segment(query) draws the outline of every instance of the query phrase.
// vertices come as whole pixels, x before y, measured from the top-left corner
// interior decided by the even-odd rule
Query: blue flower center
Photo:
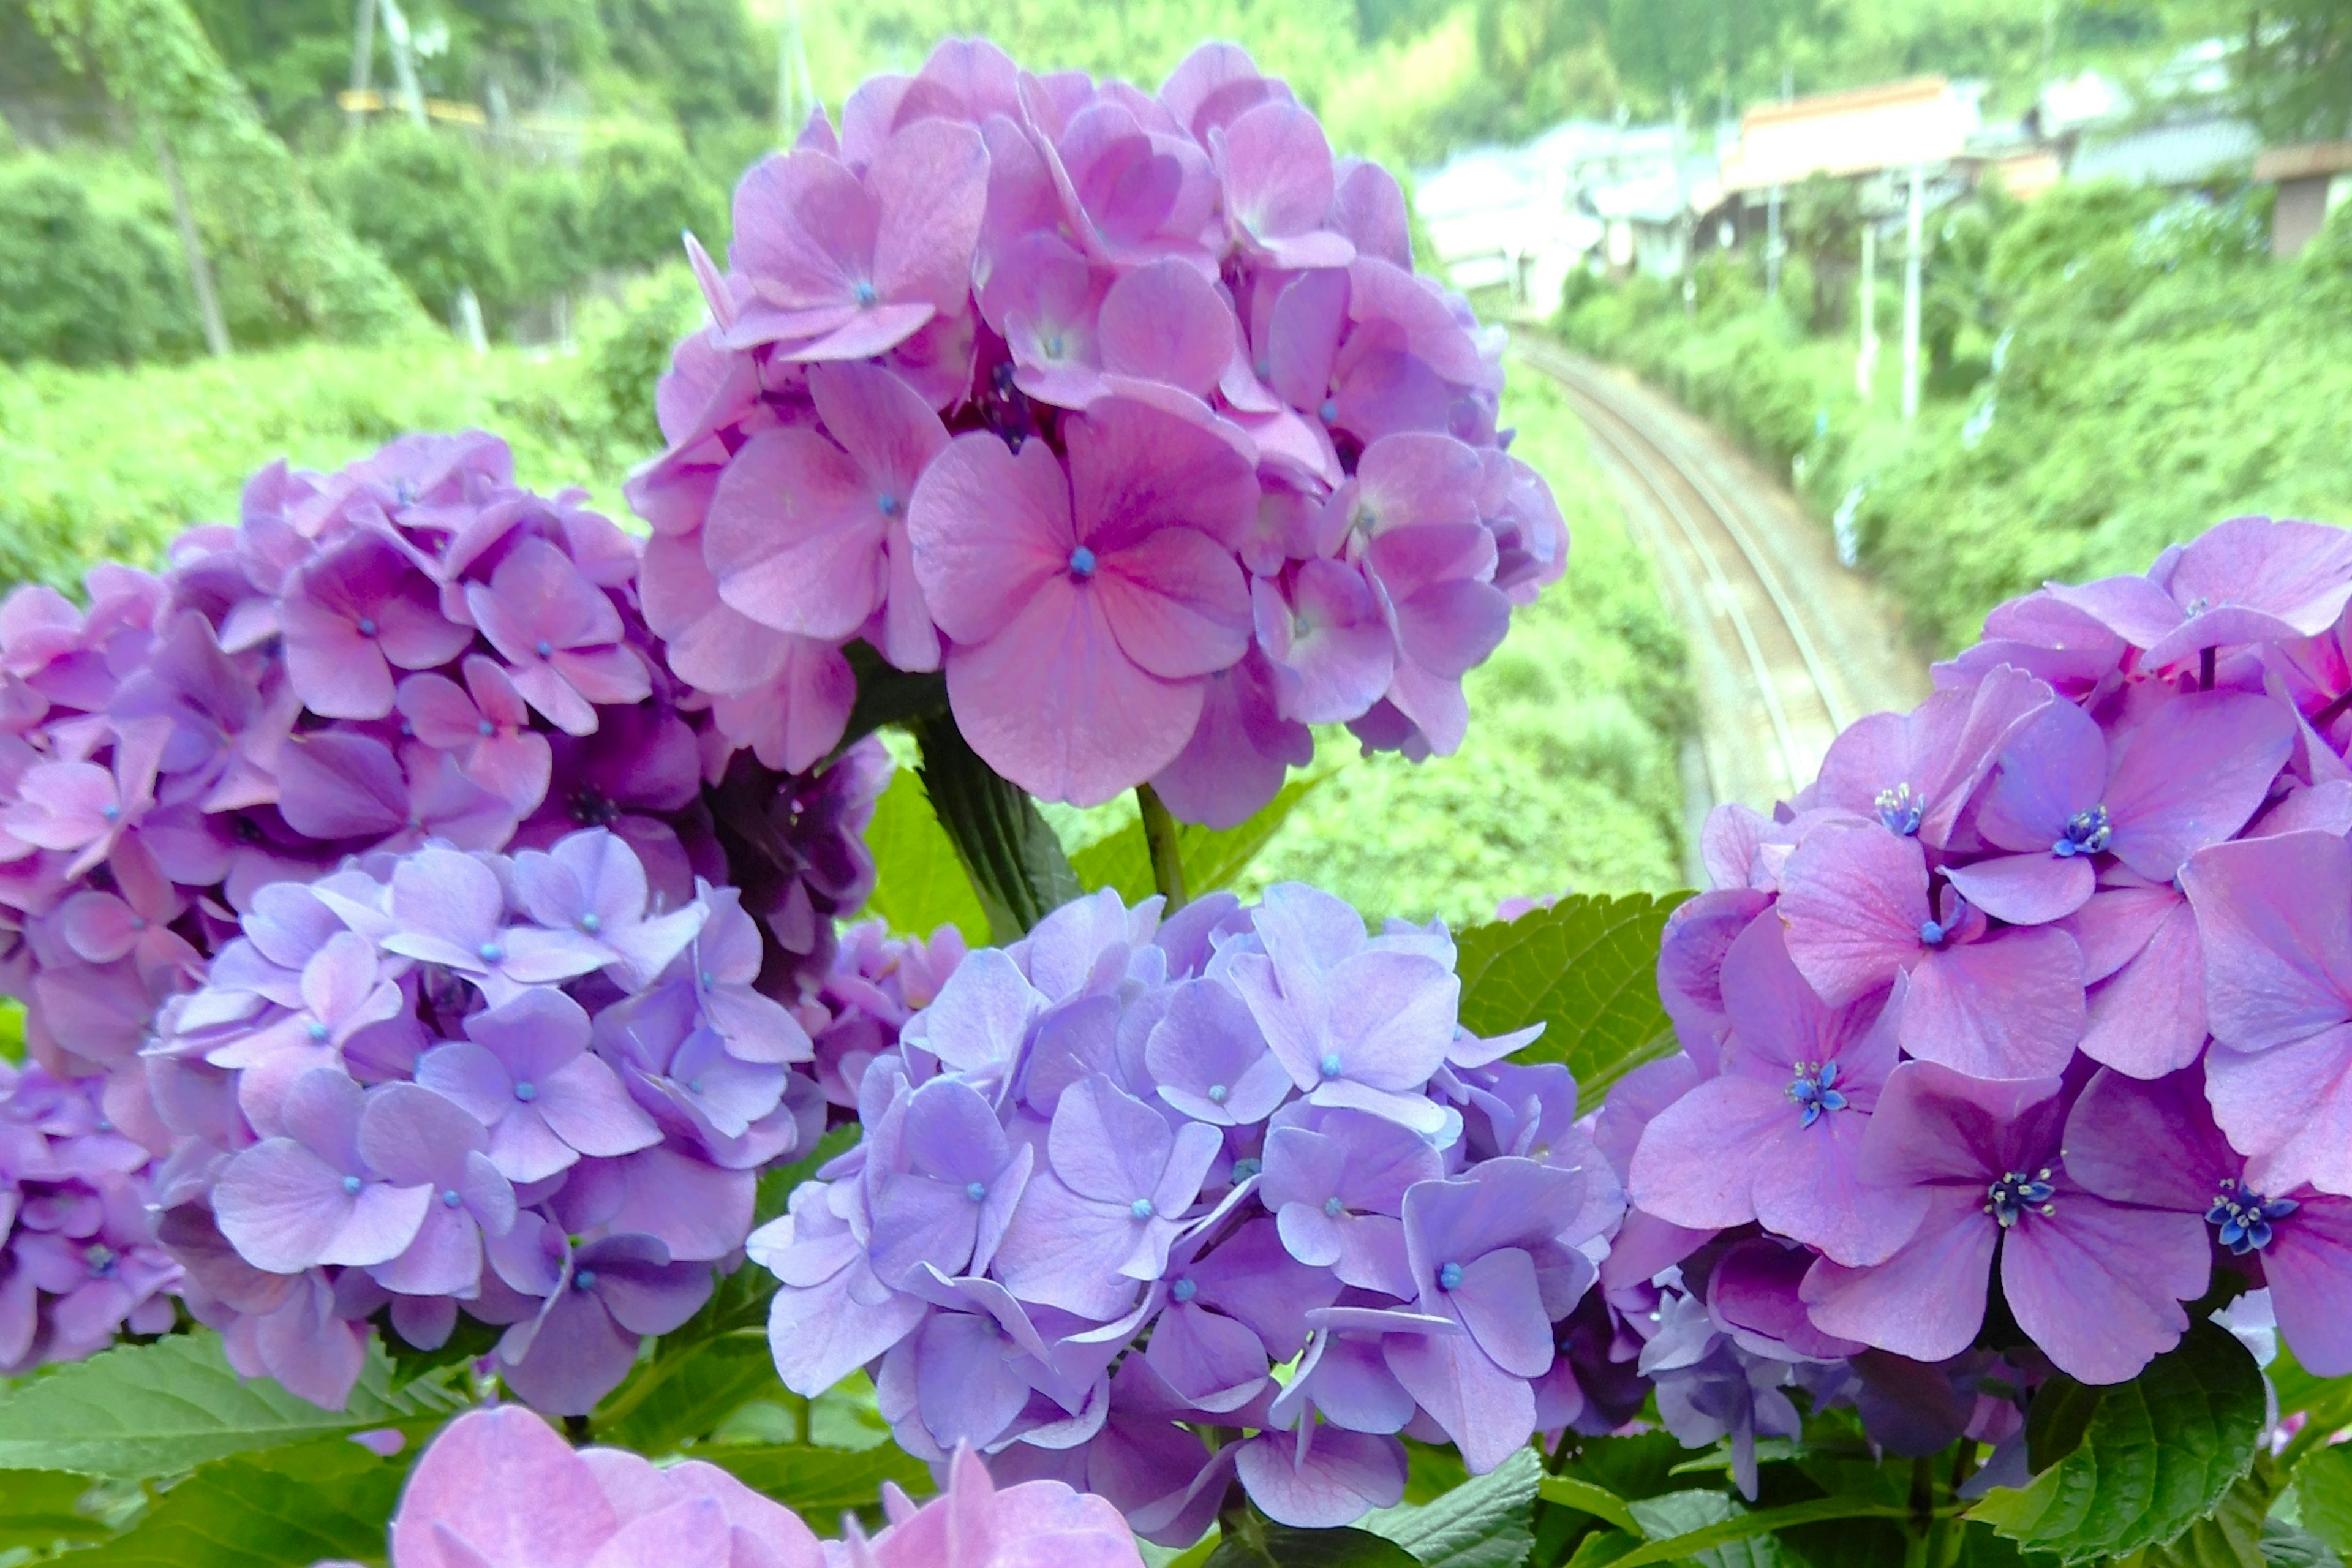
[[[1947,934],[1947,928],[1932,919],[1922,922],[1919,931],[1919,939],[1924,945],[1933,947],[1940,945]]]
[[[856,284],[853,291],[856,301],[860,309],[870,309],[878,303],[878,292],[870,281],[861,280]]]
[[[314,1021],[308,1026],[307,1033],[310,1039],[315,1044],[324,1044],[331,1037],[331,1030],[322,1023]]]
[[[379,626],[373,618],[362,616],[356,624],[356,629],[362,637],[372,638],[378,635]]]
[[[1063,356],[1065,348],[1063,336],[1058,331],[1048,333],[1042,341],[1041,347],[1045,356],[1050,359],[1058,359]]]
[[[901,510],[901,504],[897,496],[886,493],[878,497],[877,504],[877,510],[884,517],[896,517]]]
[[[484,738],[495,736],[496,725],[491,720],[485,718],[478,721],[477,726],[478,733]]]
[[[110,823],[119,821],[122,815],[121,806],[110,803],[101,807],[100,814],[103,819]]]
[[[580,928],[583,932],[593,934],[601,931],[601,917],[592,911],[582,915],[578,922]]]
[[[1447,1262],[1441,1266],[1435,1278],[1440,1289],[1450,1291],[1458,1289],[1464,1279],[1464,1268],[1458,1262]]]
[[[2275,1236],[2273,1222],[2291,1215],[2301,1206],[2296,1200],[2272,1199],[2227,1178],[2219,1184],[2216,1198],[2205,1218],[2218,1229],[2219,1239],[2238,1256],[2265,1248]]]
[[[983,1183],[973,1181],[968,1184],[965,1190],[967,1197],[976,1204],[984,1201],[988,1194],[988,1188]]]
[[[1197,1295],[1197,1282],[1189,1278],[1177,1280],[1171,1289],[1171,1299],[1178,1304],[1188,1303]]]
[[[445,1206],[453,1209],[460,1207],[463,1201],[460,1194],[456,1189],[445,1189],[440,1195],[440,1200]]]
[[[1236,1184],[1257,1176],[1263,1170],[1263,1160],[1253,1157],[1234,1161],[1232,1171],[1232,1180]]]
[[[1914,795],[1906,781],[1882,790],[1874,799],[1878,818],[1889,831],[1904,837],[1916,835],[1921,824],[1924,802]]]
[[[535,645],[535,651],[540,658],[546,658],[551,657],[553,650],[553,646],[551,640],[546,638],[541,638]]]
[[[1150,1219],[1155,1212],[1152,1201],[1148,1198],[1137,1198],[1129,1206],[1130,1215],[1137,1220]]]
[[[1213,1103],[1220,1105],[1225,1104],[1231,1091],[1226,1084],[1211,1084],[1206,1092],[1207,1098]]]
[[[2063,858],[2098,853],[2107,848],[2112,837],[2112,825],[2108,808],[2102,805],[2096,805],[2069,818],[2061,837],[2052,844],[2052,854]]]
[[[1084,545],[1077,545],[1072,550],[1068,561],[1068,570],[1073,576],[1081,580],[1089,579],[1097,570],[1097,561],[1095,552]]]
[[[105,1244],[94,1243],[83,1248],[83,1256],[87,1266],[93,1274],[105,1277],[112,1272],[119,1256]]]
[[[1787,1096],[1802,1110],[1801,1126],[1811,1127],[1825,1113],[1849,1108],[1848,1099],[1835,1086],[1839,1072],[1838,1063],[1832,1060],[1825,1063],[1799,1063],[1795,1065],[1795,1076],[1786,1089]]]
[[[1341,1059],[1337,1053],[1328,1053],[1322,1057],[1318,1064],[1321,1076],[1326,1079],[1334,1079],[1340,1075],[1342,1068]]]
[[[690,1093],[700,1094],[703,1090],[703,1080],[698,1077],[688,1080],[685,1086]]]
[[[593,1269],[581,1268],[574,1273],[573,1285],[576,1289],[586,1290],[593,1289],[597,1282],[597,1276]]]
[[[515,1082],[513,1089],[514,1096],[517,1100],[527,1103],[535,1100],[538,1092],[535,1085],[528,1080]]]
[[[1338,412],[1335,400],[1326,399],[1320,405],[1318,411],[1322,421],[1328,425],[1336,422]]]
[[[481,944],[478,950],[478,953],[482,962],[488,963],[497,963],[502,961],[504,954],[502,947],[495,942],[488,942]]]
[[[355,1195],[362,1190],[362,1179],[355,1175],[347,1174],[341,1178],[341,1186],[346,1194]]]
[[[1335,1195],[1327,1199],[1323,1206],[1324,1213],[1328,1216],[1336,1218],[1345,1213],[1345,1205],[1341,1198]]]
[[[1989,1185],[1984,1211],[1993,1215],[2003,1229],[2012,1227],[2025,1214],[2036,1212],[2047,1216],[2054,1213],[2054,1188],[2050,1180],[2053,1171],[2045,1166],[2031,1177],[2017,1172],[2010,1172]]]

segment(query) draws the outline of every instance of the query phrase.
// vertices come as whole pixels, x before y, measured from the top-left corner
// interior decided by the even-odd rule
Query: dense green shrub
[[[467,138],[395,121],[373,126],[321,172],[320,190],[343,221],[429,309],[446,320],[460,289],[469,286],[485,301],[502,301],[509,296],[510,280],[506,245],[484,159]]]
[[[582,170],[588,200],[586,249],[594,267],[629,273],[677,258],[680,232],[692,230],[716,253],[722,253],[728,232],[726,196],[677,138],[639,130],[593,145],[583,156]]]
[[[0,155],[0,361],[51,360],[79,366],[185,353],[201,343],[183,257],[159,182],[146,193],[124,181],[93,182],[89,172],[39,154]]]
[[[576,170],[552,162],[517,167],[507,174],[499,191],[499,210],[513,304],[533,305],[576,289],[595,268],[589,243],[589,210],[587,191]]]

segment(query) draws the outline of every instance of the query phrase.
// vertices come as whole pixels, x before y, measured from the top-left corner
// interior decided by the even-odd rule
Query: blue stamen
[[[1044,353],[1048,359],[1060,359],[1064,353],[1064,340],[1061,332],[1055,331],[1048,334],[1043,339],[1041,346]]]
[[[1264,1168],[1262,1160],[1253,1157],[1248,1157],[1234,1162],[1232,1170],[1232,1181],[1236,1184],[1258,1176]]]
[[[341,1186],[346,1194],[357,1194],[362,1189],[363,1184],[359,1176],[347,1174],[341,1178]]]
[[[601,917],[593,911],[582,914],[578,922],[580,928],[583,932],[593,935],[601,930]]]
[[[1323,1208],[1327,1216],[1337,1218],[1345,1212],[1345,1205],[1339,1197],[1335,1195],[1327,1199]]]
[[[356,629],[362,637],[373,638],[378,633],[378,624],[371,617],[362,617],[356,624]]]
[[[1206,1091],[1207,1097],[1213,1104],[1223,1105],[1228,1099],[1230,1092],[1228,1086],[1222,1084],[1213,1084]]]
[[[1341,1059],[1337,1053],[1329,1053],[1322,1057],[1318,1064],[1321,1076],[1326,1079],[1334,1079],[1340,1075],[1342,1068]]]
[[[553,647],[551,640],[542,637],[535,644],[535,650],[539,658],[545,658],[551,657]]]
[[[441,1194],[441,1201],[446,1207],[454,1209],[461,1206],[463,1201],[460,1194],[454,1189],[445,1189]]]
[[[575,1289],[584,1290],[593,1289],[597,1282],[597,1276],[593,1269],[580,1268],[574,1275],[573,1284]]]
[[[967,1197],[976,1204],[984,1201],[988,1194],[988,1188],[983,1183],[973,1181],[968,1184],[965,1190]]]
[[[1328,425],[1335,422],[1339,415],[1335,400],[1327,399],[1320,405],[1318,412],[1322,421]]]
[[[110,803],[102,807],[100,814],[104,820],[110,823],[119,821],[122,815],[121,806]]]
[[[1811,1127],[1826,1112],[1847,1109],[1850,1101],[1834,1085],[1839,1072],[1838,1064],[1833,1060],[1823,1064],[1798,1063],[1795,1068],[1796,1076],[1786,1089],[1787,1096],[1802,1109],[1801,1127]]]
[[[1136,1220],[1144,1220],[1151,1218],[1155,1211],[1153,1202],[1147,1198],[1137,1198],[1129,1206],[1129,1212]]]
[[[887,517],[898,516],[901,509],[901,504],[898,498],[889,494],[884,494],[878,498],[877,504],[878,512]]]
[[[1922,922],[1919,931],[1919,938],[1922,943],[1931,947],[1938,945],[1943,942],[1947,933],[1946,928],[1933,919]]]
[[[1183,1304],[1192,1300],[1197,1293],[1197,1282],[1189,1278],[1177,1280],[1171,1288],[1171,1298],[1176,1304]]]
[[[96,1275],[103,1276],[111,1274],[119,1256],[105,1244],[94,1243],[82,1249],[86,1266]]]
[[[2104,805],[2096,805],[2074,816],[2067,822],[2061,837],[2052,844],[2052,853],[2063,858],[2105,851],[2112,838],[2112,825],[2109,811]]]
[[[495,964],[502,961],[504,954],[502,947],[494,941],[482,943],[477,952],[483,963]]]
[[[527,1103],[535,1100],[538,1092],[534,1084],[528,1080],[515,1082],[513,1089],[514,1096],[517,1100]]]
[[[2273,1221],[2286,1217],[2301,1207],[2297,1200],[2272,1199],[2226,1178],[2220,1184],[2217,1197],[2205,1218],[2217,1227],[2220,1241],[2238,1256],[2266,1248],[2275,1235]]]
[[[1460,1287],[1464,1278],[1464,1270],[1460,1263],[1447,1262],[1441,1267],[1437,1274],[1437,1284],[1442,1290],[1451,1291]]]
[[[331,1038],[331,1031],[323,1023],[315,1021],[308,1026],[307,1034],[311,1042],[315,1044],[323,1044]]]
[[[1924,801],[1914,795],[1907,781],[1882,790],[1875,798],[1875,807],[1880,821],[1891,832],[1906,837],[1916,835],[1922,820]]]
[[[495,736],[496,725],[491,720],[485,718],[478,721],[477,730],[479,735],[485,738]]]
[[[1095,552],[1089,548],[1081,544],[1073,548],[1068,560],[1068,570],[1073,576],[1082,580],[1089,579],[1097,569],[1097,561]]]
[[[2054,1214],[2054,1188],[2051,1182],[2052,1169],[2044,1167],[2030,1178],[2021,1173],[2011,1172],[1990,1185],[1983,1211],[1992,1215],[2003,1230],[2012,1226],[2028,1213],[2037,1212],[2045,1216]]]
[[[856,284],[853,291],[856,301],[860,309],[870,309],[878,303],[878,292],[871,282],[862,280]]]

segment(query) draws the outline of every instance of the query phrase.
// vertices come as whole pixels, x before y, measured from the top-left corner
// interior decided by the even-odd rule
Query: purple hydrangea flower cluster
[[[816,998],[826,1015],[824,1024],[812,1031],[817,1079],[829,1104],[853,1113],[859,1105],[858,1090],[867,1066],[892,1050],[907,1020],[933,1002],[967,952],[962,933],[950,924],[938,928],[928,940],[894,938],[881,921],[866,921],[841,928],[834,964]]]
[[[98,1100],[101,1079],[59,1080],[40,1067],[0,1062],[0,1376],[14,1376],[48,1361],[79,1359],[108,1346],[121,1329],[142,1333],[164,1332],[177,1321],[171,1296],[179,1279],[179,1266],[153,1242],[143,1179],[149,1152],[113,1130]]]
[[[1723,1244],[1780,1249],[1749,1284],[1748,1308],[1811,1352],[1958,1367],[1981,1352],[1994,1285],[2029,1345],[1990,1345],[2095,1384],[2126,1380],[2177,1342],[2223,1268],[2268,1291],[2282,1332],[2305,1367],[2332,1375],[2352,1366],[2352,534],[2312,524],[2241,517],[2166,553],[2147,575],[2038,591],[1992,612],[1983,642],[1935,669],[1937,690],[1915,712],[1866,718],[1839,737],[1814,784],[1772,816],[1719,807],[1704,834],[1713,888],[1675,912],[1658,973],[1683,1049],[1619,1084],[1598,1126],[1633,1205],[1608,1268],[1613,1292]]]
[[[689,242],[711,321],[679,346],[657,402],[668,449],[633,479],[630,500],[656,531],[645,560],[645,608],[678,677],[712,694],[719,729],[777,769],[803,769],[841,736],[857,684],[844,649],[858,639],[898,671],[941,671],[959,729],[995,771],[1037,796],[1091,805],[1149,781],[1180,817],[1230,826],[1266,801],[1311,749],[1307,724],[1347,721],[1367,745],[1450,754],[1467,727],[1460,678],[1497,646],[1512,612],[1563,571],[1568,535],[1546,485],[1496,429],[1502,340],[1432,279],[1413,274],[1400,186],[1378,165],[1334,157],[1313,115],[1233,45],[1203,45],[1153,93],[1072,72],[1033,76],[984,40],[947,40],[915,76],[877,76],[849,97],[838,132],[819,113],[790,151],[755,165],[738,186],[727,271]]]
[[[1339,900],[1287,883],[1252,907],[1218,893],[1163,919],[1156,898],[1129,910],[1109,890],[1066,905],[1012,947],[972,952],[857,1082],[865,1141],[793,1194],[788,1215],[752,1235],[751,1257],[779,1275],[770,1340],[786,1386],[811,1396],[866,1366],[899,1445],[935,1464],[969,1445],[1003,1480],[1052,1478],[1110,1499],[1146,1538],[1183,1544],[1202,1534],[1236,1479],[1266,1515],[1297,1526],[1339,1525],[1399,1500],[1406,1474],[1401,1434],[1457,1444],[1474,1470],[1496,1466],[1532,1435],[1585,1419],[1589,1397],[1561,1345],[1623,1206],[1616,1177],[1576,1120],[1575,1087],[1565,1067],[1508,1061],[1535,1031],[1484,1041],[1460,1028],[1454,944],[1443,927],[1392,923],[1376,935]],[[1601,1430],[1626,1418],[1616,1384]]]
[[[644,1337],[678,1328],[709,1296],[715,1266],[739,1256],[751,1224],[757,1168],[814,1146],[825,1108],[811,1075],[812,1041],[792,1011],[759,990],[761,937],[734,889],[703,884],[682,904],[666,900],[630,842],[606,828],[589,828],[509,858],[442,845],[361,858],[314,881],[262,888],[201,989],[166,1004],[148,1060],[156,1112],[177,1140],[156,1176],[163,1239],[185,1264],[190,1310],[225,1332],[233,1363],[323,1404],[340,1405],[360,1370],[370,1320],[419,1350],[446,1343],[460,1315],[504,1328],[496,1357],[507,1386],[542,1410],[584,1414],[629,1371]]]
[[[799,1517],[711,1464],[693,1460],[662,1468],[625,1449],[572,1447],[541,1419],[511,1405],[471,1410],[444,1428],[418,1461],[390,1528],[393,1568],[1141,1568],[1133,1535],[1109,1504],[1048,1480],[997,1489],[984,1466],[967,1451],[949,1466],[947,1492],[919,1507],[889,1482],[881,1494],[888,1525],[870,1539],[849,1516],[844,1542],[820,1541]]]

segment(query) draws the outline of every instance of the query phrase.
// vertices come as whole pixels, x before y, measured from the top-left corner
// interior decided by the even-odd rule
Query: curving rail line
[[[1512,344],[1518,358],[1559,384],[1590,432],[1596,454],[1623,495],[1625,514],[1691,636],[1702,710],[1696,756],[1685,760],[1686,816],[1694,829],[1716,801],[1742,800],[1762,808],[1790,795],[1813,777],[1832,739],[1855,717],[1876,709],[1904,705],[1925,690],[1924,675],[1906,654],[1893,623],[1787,506],[1766,505],[1758,478],[1739,475],[1683,421],[1595,366],[1543,340],[1521,335]]]

